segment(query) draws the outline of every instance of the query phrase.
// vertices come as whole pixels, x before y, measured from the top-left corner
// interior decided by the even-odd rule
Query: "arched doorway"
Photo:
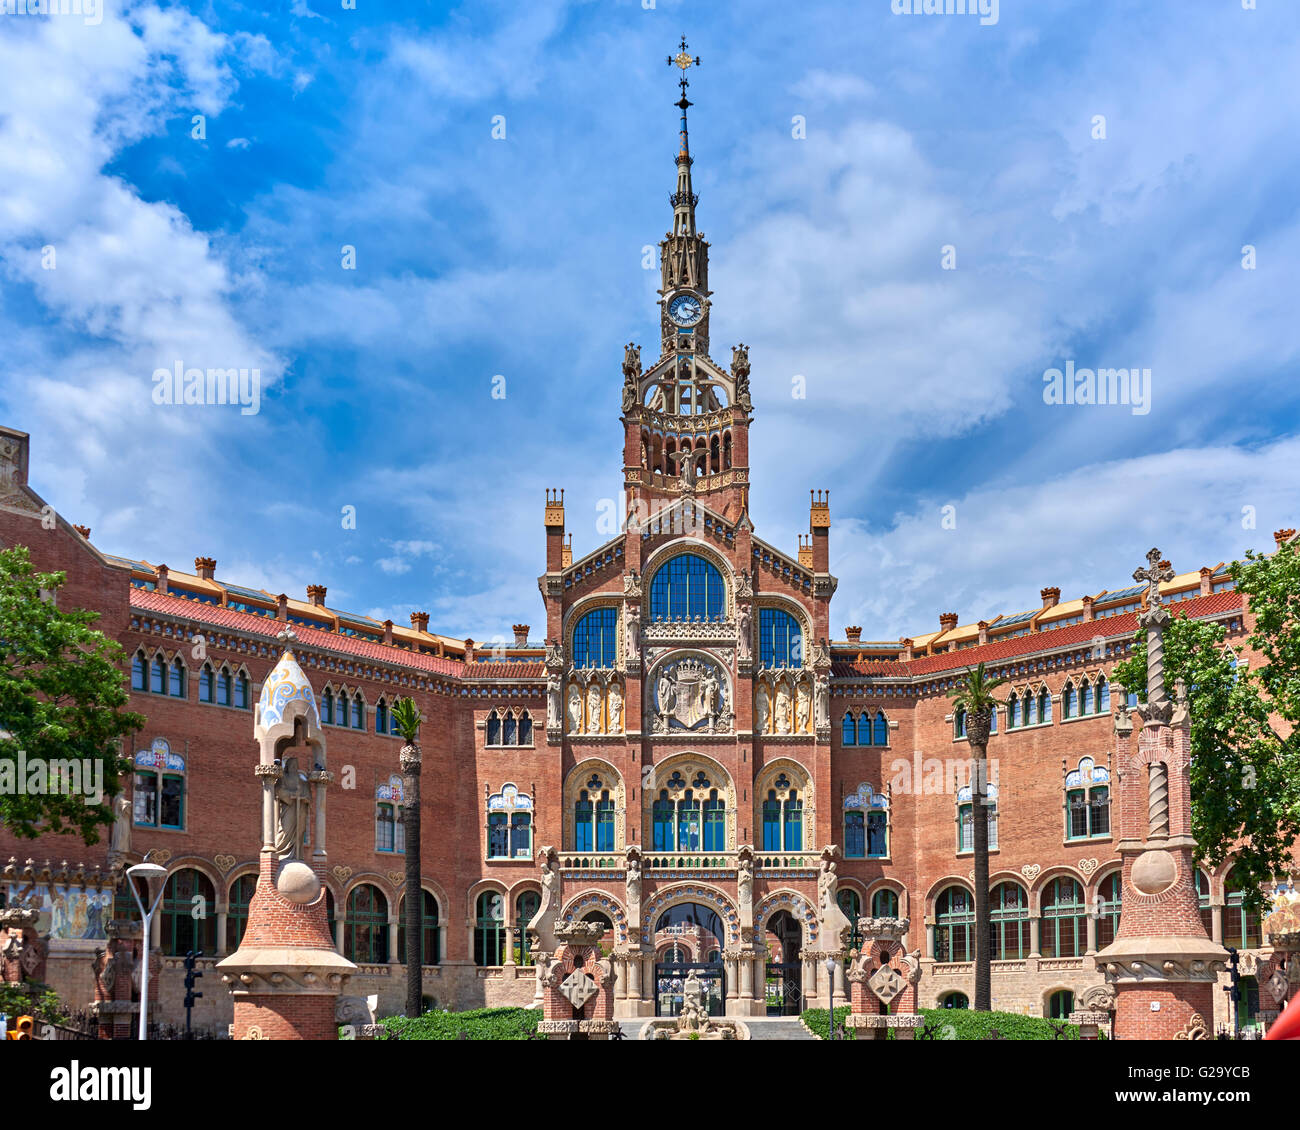
[[[802,927],[788,910],[779,910],[768,919],[764,938],[768,954],[765,985],[766,1009],[768,1016],[798,1016],[802,1010],[802,963],[799,956],[803,940]]]
[[[715,910],[708,906],[696,903],[683,903],[673,906],[660,915],[655,926],[654,941],[659,957],[656,963],[655,1010],[657,1016],[678,1016],[681,1011],[686,977],[693,972],[702,984],[709,1015],[720,1016],[725,1012],[726,988],[724,968],[720,955],[727,937],[725,924]],[[691,958],[691,952],[701,956]]]

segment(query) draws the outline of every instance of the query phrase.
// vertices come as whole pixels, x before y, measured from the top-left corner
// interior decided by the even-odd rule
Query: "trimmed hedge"
[[[525,1040],[535,1038],[541,1010],[513,1007],[498,1007],[455,1013],[443,1011],[432,1011],[413,1019],[400,1016],[389,1017],[379,1021],[381,1032],[379,1039],[402,1040]]]
[[[933,1034],[927,1034],[925,1038],[960,1040],[989,1040],[993,1031],[1005,1040],[1079,1040],[1078,1025],[1065,1023],[1063,1035],[1058,1036],[1054,1025],[1061,1026],[1061,1022],[997,1011],[983,1012],[958,1009],[920,1009],[926,1024]],[[802,1018],[807,1027],[820,1038],[828,1039],[827,1010],[815,1009],[803,1012]],[[850,1010],[848,1005],[835,1008],[836,1025],[843,1026]],[[856,1039],[855,1030],[845,1031],[846,1038]],[[916,1037],[922,1038],[919,1030]]]

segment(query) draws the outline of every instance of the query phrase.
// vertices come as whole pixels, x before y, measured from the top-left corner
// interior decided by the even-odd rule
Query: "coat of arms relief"
[[[701,657],[688,657],[664,664],[655,675],[651,689],[649,727],[653,734],[664,734],[677,730],[707,733],[724,733],[732,731],[734,715],[729,705],[726,679],[719,665]]]

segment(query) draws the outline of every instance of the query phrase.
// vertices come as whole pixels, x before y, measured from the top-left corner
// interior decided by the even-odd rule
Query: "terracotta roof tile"
[[[463,663],[379,643],[375,643],[338,633],[324,631],[294,623],[292,627],[302,646],[324,649],[378,662],[403,666],[431,673],[461,677],[466,670]],[[285,625],[276,619],[132,587],[131,604],[133,609],[173,615],[232,630],[274,638]]]

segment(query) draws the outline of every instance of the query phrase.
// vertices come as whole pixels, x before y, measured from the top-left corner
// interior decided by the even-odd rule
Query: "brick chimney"
[[[76,524],[72,527],[84,538],[88,540],[91,532],[90,527]]]
[[[383,636],[383,643],[390,645],[393,643],[393,623],[391,619],[388,619],[383,622],[384,631]]]
[[[524,624],[514,624],[512,628],[514,635],[514,645],[517,647],[526,647],[528,643],[528,637],[530,629],[530,625]]]
[[[464,641],[464,661],[471,664],[474,660],[474,641],[470,638]]]
[[[815,573],[829,573],[829,531],[831,523],[829,507],[829,491],[810,491],[810,525],[809,544],[812,550],[812,563],[810,567]]]
[[[1052,607],[1059,603],[1061,592],[1060,587],[1049,586],[1040,590],[1040,596],[1043,602],[1043,608],[1047,609]]]
[[[1094,618],[1094,597],[1087,595],[1082,598],[1082,616],[1083,622],[1091,622]]]
[[[1200,578],[1200,582],[1199,591],[1202,596],[1210,595],[1212,591],[1212,581],[1213,571],[1209,566],[1201,567],[1199,572]]]
[[[988,631],[989,625],[987,621],[982,620],[978,622],[978,645],[986,645],[988,641]]]
[[[209,557],[196,557],[194,562],[196,575],[201,579],[212,581],[214,578],[216,563],[216,559]]]
[[[545,492],[544,523],[546,531],[546,566],[548,572],[557,572],[566,567],[563,562],[565,535],[565,512],[562,489],[547,488]]]
[[[862,629],[860,626],[846,627],[846,637],[849,642],[854,643],[860,643]]]
[[[169,575],[168,567],[163,563],[155,567],[156,581],[156,591],[164,594],[168,593]]]
[[[276,619],[282,621],[287,621],[288,605],[288,601],[287,594],[282,593],[277,596],[277,604]]]
[[[413,630],[424,633],[428,633],[429,615],[427,612],[414,612],[410,614],[411,626]]]
[[[913,657],[913,639],[904,637],[900,639],[900,644],[901,650],[899,659],[903,661],[910,661]]]
[[[307,585],[307,593],[308,601],[313,605],[317,607],[324,607],[327,591],[326,586],[320,585]]]
[[[955,629],[958,623],[958,615],[954,612],[940,614],[939,618],[941,633],[947,632]]]
[[[1294,528],[1277,530],[1273,534],[1277,548],[1280,549],[1295,536],[1296,532]]]

